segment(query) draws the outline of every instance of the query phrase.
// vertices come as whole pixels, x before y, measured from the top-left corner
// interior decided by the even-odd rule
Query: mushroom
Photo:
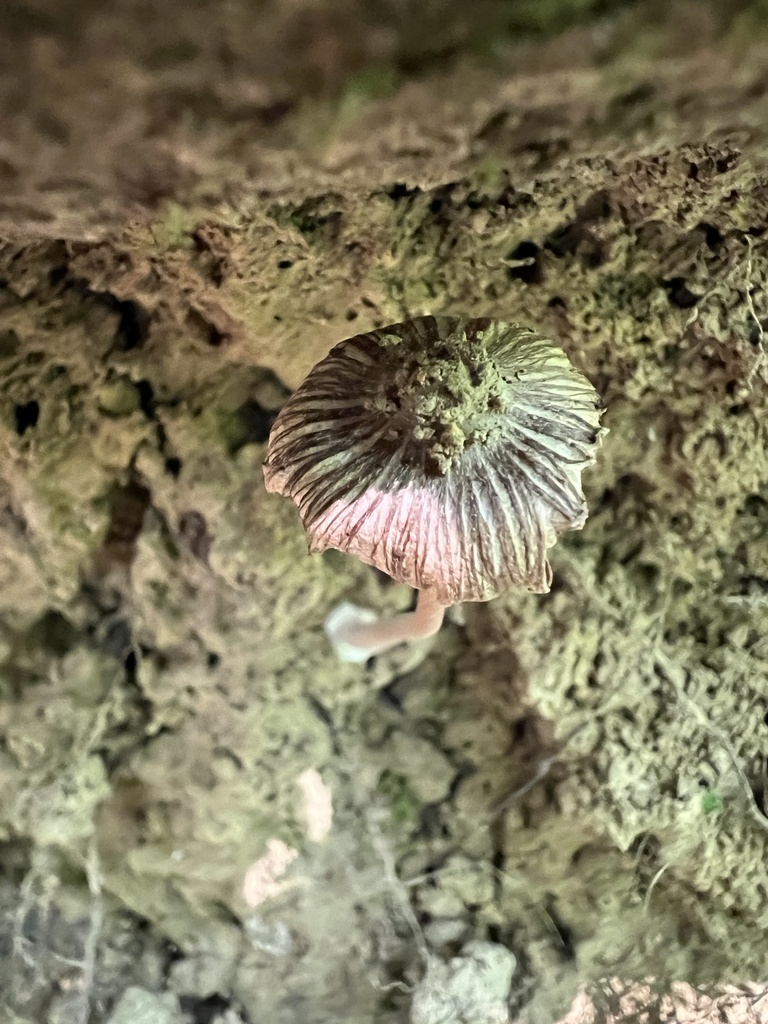
[[[437,633],[447,607],[465,601],[487,601],[511,586],[547,593],[553,576],[546,553],[563,531],[582,528],[587,516],[580,472],[593,461],[601,438],[601,404],[593,387],[556,344],[524,326],[491,320],[425,316],[363,334],[337,344],[313,369],[282,409],[272,428],[264,470],[267,490],[289,496],[297,505],[313,553],[331,548],[350,553],[420,591],[415,611],[380,621],[372,611],[342,603],[326,619],[326,630],[340,658],[360,662],[399,643]]]

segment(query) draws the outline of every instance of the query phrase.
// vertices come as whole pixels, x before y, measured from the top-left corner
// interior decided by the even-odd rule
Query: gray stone
[[[114,1008],[106,1024],[188,1024],[188,1017],[182,1013],[177,996],[171,993],[162,994],[149,992],[137,987],[129,987]]]

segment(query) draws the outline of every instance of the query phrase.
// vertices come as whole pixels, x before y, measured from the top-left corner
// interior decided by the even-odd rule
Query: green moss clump
[[[712,790],[709,790],[702,795],[701,804],[701,808],[704,814],[709,815],[719,814],[724,808],[724,802],[721,796]]]
[[[140,396],[138,390],[132,382],[124,377],[104,384],[99,390],[97,398],[99,407],[105,414],[117,418],[127,416],[138,410],[140,403]]]
[[[510,13],[509,29],[513,30],[533,32],[544,35],[553,35],[571,26],[606,13],[611,7],[616,8],[622,5],[622,0],[556,0],[517,0]]]
[[[400,83],[400,77],[395,67],[385,64],[374,64],[366,67],[350,77],[347,81],[341,96],[340,107],[343,112],[348,112],[375,100],[386,98],[394,94]]]
[[[187,209],[176,203],[169,203],[164,209],[160,217],[151,224],[150,231],[158,249],[163,252],[188,248],[192,247],[192,235],[199,219],[197,213]]]
[[[385,770],[380,777],[378,784],[378,791],[389,801],[394,819],[401,823],[414,822],[417,818],[420,802],[410,787],[406,778],[401,774]]]

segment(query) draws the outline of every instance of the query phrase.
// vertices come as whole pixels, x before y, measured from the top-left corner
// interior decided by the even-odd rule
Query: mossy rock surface
[[[408,1019],[410,996],[434,956],[447,965],[467,943],[489,940],[514,954],[510,1018],[551,1024],[582,987],[605,977],[738,985],[766,977],[768,652],[763,625],[768,571],[768,126],[764,4],[480,4],[468,23],[465,5],[427,5],[414,23],[403,5],[271,3],[257,20],[249,3],[151,6],[40,3],[3,9],[10,73],[0,79],[5,140],[0,151],[0,869],[0,987],[10,1021],[89,1020],[233,1024],[394,1024]],[[311,558],[294,507],[265,491],[260,468],[270,427],[291,389],[339,339],[425,313],[522,321],[557,339],[603,397],[609,434],[585,481],[591,518],[553,550],[554,584],[548,596],[515,593],[455,611],[435,641],[358,667],[336,662],[322,632],[325,615],[342,599],[390,613],[410,608],[410,592],[334,552]]]

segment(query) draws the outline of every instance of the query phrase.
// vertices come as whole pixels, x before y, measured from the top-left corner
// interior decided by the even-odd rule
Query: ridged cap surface
[[[267,488],[295,500],[314,552],[332,548],[350,553],[418,589],[432,587],[443,604],[487,599],[512,586],[546,593],[552,580],[546,553],[563,531],[582,527],[588,514],[581,484],[581,471],[593,461],[600,441],[600,401],[594,389],[555,343],[520,325],[483,319],[466,320],[427,316],[360,335],[338,344],[312,371],[282,409],[272,429],[264,469]]]

